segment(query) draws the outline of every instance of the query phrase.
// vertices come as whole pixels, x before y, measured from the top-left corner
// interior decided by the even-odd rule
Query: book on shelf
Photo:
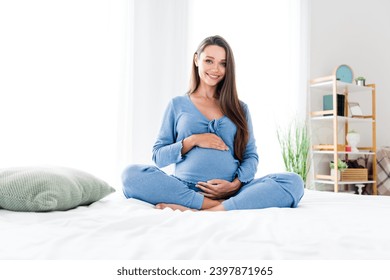
[[[337,94],[337,115],[340,116],[345,116],[344,107],[345,109],[345,95],[339,94]],[[333,95],[331,94],[327,95],[324,95],[323,98],[323,109],[324,111],[329,110],[333,110]],[[324,116],[328,116],[333,114],[324,114]]]

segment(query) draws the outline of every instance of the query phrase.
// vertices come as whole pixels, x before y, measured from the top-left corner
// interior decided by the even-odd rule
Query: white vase
[[[337,181],[340,181],[341,179],[341,174],[340,170],[337,170]],[[332,179],[334,179],[335,171],[335,169],[331,169],[331,173]]]
[[[351,148],[351,152],[359,152],[357,146],[360,140],[360,134],[356,132],[351,132],[346,135],[346,139],[348,143],[348,144]]]

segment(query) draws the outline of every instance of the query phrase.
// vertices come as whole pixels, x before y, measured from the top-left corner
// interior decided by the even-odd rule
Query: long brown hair
[[[226,55],[226,60],[225,77],[217,86],[217,92],[215,97],[219,100],[219,104],[222,112],[225,115],[236,125],[237,129],[236,136],[235,134],[234,149],[235,157],[241,161],[243,160],[243,156],[245,151],[249,136],[248,135],[248,125],[246,119],[245,113],[238,98],[235,75],[235,65],[233,53],[231,48],[225,39],[217,35],[215,36],[207,37],[201,42],[195,54],[199,57],[207,46],[214,45],[224,48]],[[189,94],[195,93],[200,83],[200,79],[197,67],[193,58],[189,90]]]

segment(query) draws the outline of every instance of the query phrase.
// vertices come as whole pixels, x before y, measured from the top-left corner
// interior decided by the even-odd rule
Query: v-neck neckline
[[[198,108],[191,99],[190,96],[190,94],[187,94],[188,101],[189,101],[198,113],[200,115],[206,120],[209,122],[215,121],[219,121],[223,119],[224,117],[225,119],[225,115],[222,115],[222,117],[214,119],[210,119],[205,116]]]

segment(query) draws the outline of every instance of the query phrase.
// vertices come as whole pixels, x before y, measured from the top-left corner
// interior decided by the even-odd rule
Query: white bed
[[[317,259],[390,259],[390,196],[367,196],[307,190],[298,208],[294,209],[281,209],[277,208],[224,212],[184,212],[154,209],[152,205],[134,199],[126,200],[118,191],[89,206],[79,207],[73,210],[42,213],[29,213],[0,210],[0,260],[35,259],[101,259],[110,260],[136,259],[140,260],[207,259],[296,259],[300,260]]]

